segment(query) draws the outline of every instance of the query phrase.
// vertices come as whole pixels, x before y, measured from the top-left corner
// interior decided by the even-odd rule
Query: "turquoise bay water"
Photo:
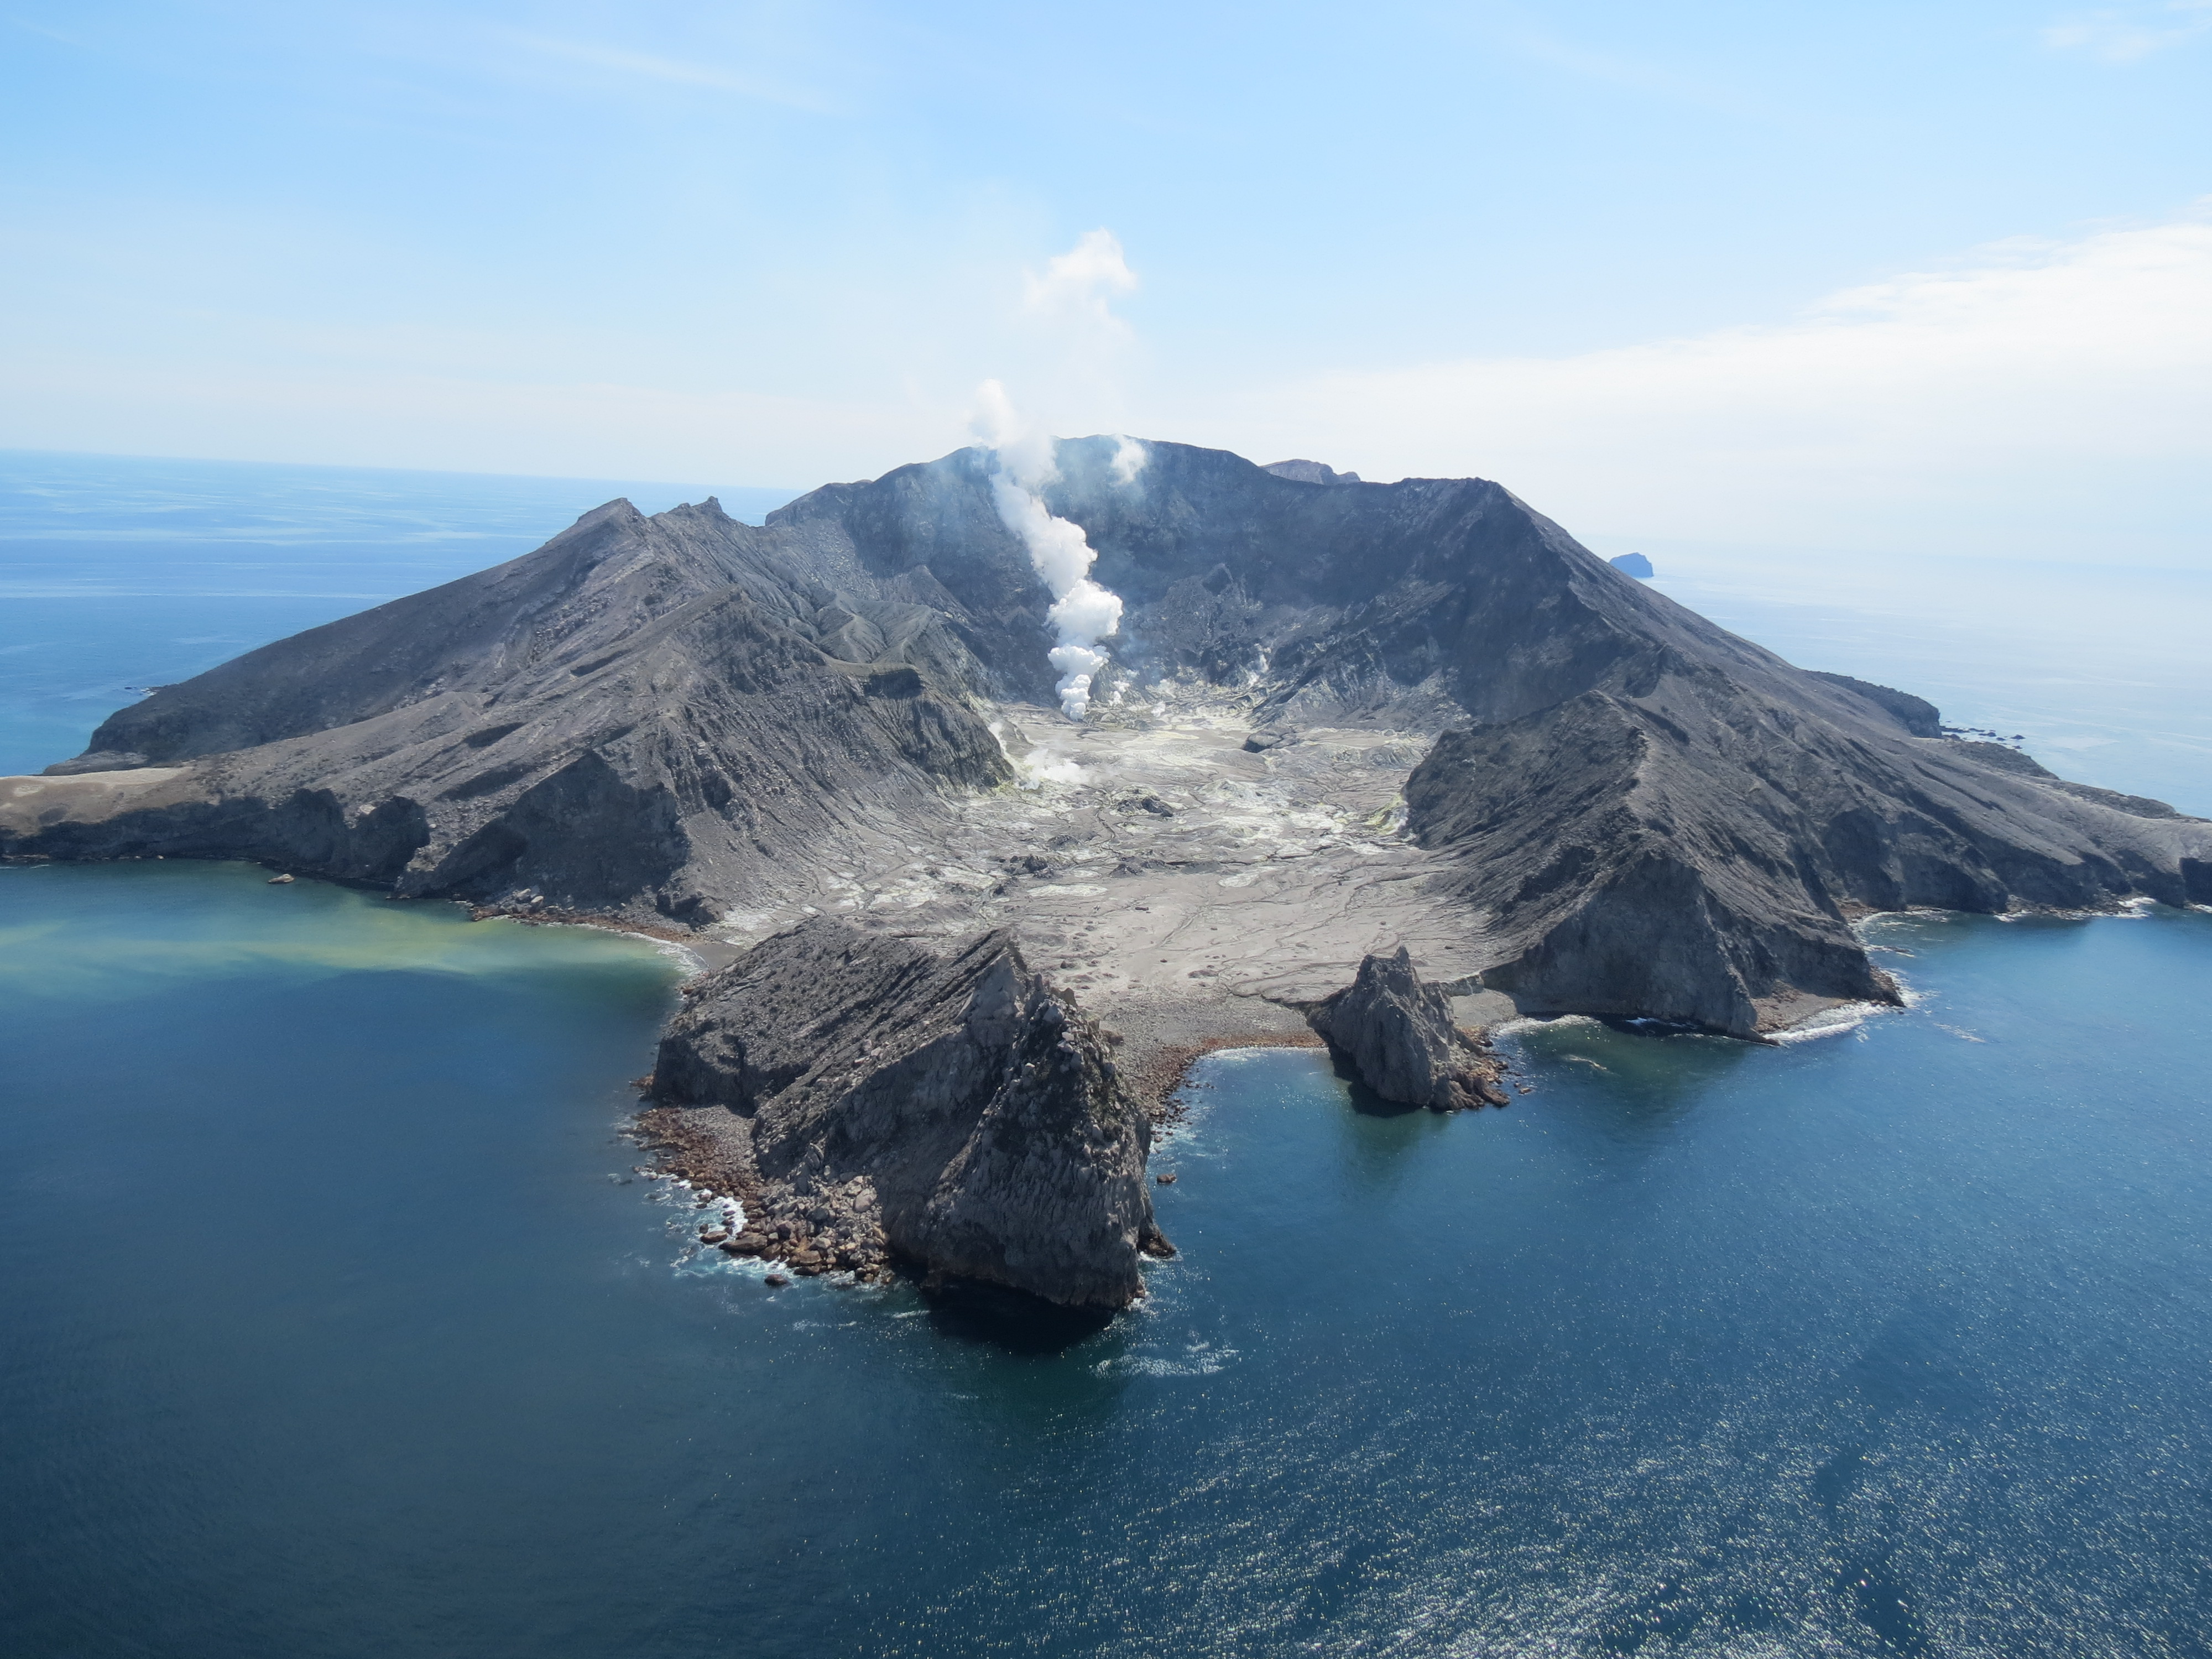
[[[0,869],[0,1653],[234,1659],[747,1655],[2204,1655],[2212,1641],[2212,1152],[2205,1142],[2212,914],[2021,922],[1916,915],[1875,929],[1918,1000],[1844,1034],[1774,1048],[1560,1021],[1508,1039],[1528,1092],[1502,1112],[1368,1115],[1311,1054],[1266,1050],[1211,1058],[1194,1077],[1191,1121],[1159,1148],[1161,1220],[1182,1249],[1137,1310],[1097,1332],[1006,1323],[896,1287],[787,1286],[690,1245],[696,1214],[620,1134],[682,965],[646,942],[578,928],[531,928],[215,864]]]

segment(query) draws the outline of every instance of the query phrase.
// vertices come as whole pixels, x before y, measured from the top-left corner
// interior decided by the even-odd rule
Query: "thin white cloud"
[[[2111,64],[2131,63],[2212,32],[2212,0],[2170,0],[2154,8],[2108,8],[2072,15],[2044,28],[2044,43],[2056,50],[2081,52]]]
[[[24,18],[11,15],[2,21],[16,28],[66,46],[81,47],[87,44],[81,40],[41,23],[34,22]]]
[[[2208,559],[2203,527],[2212,465],[2212,210],[2161,225],[2105,232],[2062,244],[2008,244],[1953,269],[1913,274],[1835,295],[1795,321],[1557,358],[1462,361],[1344,374],[1261,391],[1223,413],[1209,435],[1241,449],[1321,454],[1373,477],[1481,475],[1498,479],[1570,526],[1723,540],[1890,546],[1946,544],[1959,551],[2107,557],[2123,542],[2148,557]]]
[[[607,46],[501,30],[497,33],[507,44],[540,55],[623,77],[731,92],[748,98],[817,114],[840,113],[830,100],[811,93],[719,68]]]
[[[1506,37],[1512,48],[1534,61],[1593,82],[1738,116],[1765,112],[1760,101],[1739,88],[1720,85],[1707,77],[1692,76],[1668,66],[1616,53],[1594,51],[1551,33],[1524,30]]]

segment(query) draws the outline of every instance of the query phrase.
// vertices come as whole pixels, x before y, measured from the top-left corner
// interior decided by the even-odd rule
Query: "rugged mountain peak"
[[[986,933],[940,954],[822,918],[769,939],[697,985],[663,1042],[651,1092],[664,1106],[648,1126],[672,1144],[688,1171],[741,1197],[747,1220],[734,1252],[775,1255],[808,1271],[838,1266],[871,1273],[895,1256],[933,1274],[1000,1284],[1062,1304],[1121,1307],[1142,1294],[1139,1255],[1166,1249],[1154,1226],[1145,1174],[1150,1126],[1121,1080],[1100,1029],[1030,968],[1009,934]]]

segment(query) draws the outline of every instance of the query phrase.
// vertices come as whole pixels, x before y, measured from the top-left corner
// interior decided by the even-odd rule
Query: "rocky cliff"
[[[1443,989],[1423,982],[1406,948],[1391,956],[1369,955],[1363,961],[1353,983],[1310,1010],[1308,1022],[1339,1059],[1348,1063],[1364,1084],[1383,1100],[1446,1111],[1507,1102],[1497,1082],[1503,1067],[1486,1043],[1460,1030],[1453,1022],[1449,995]]]
[[[940,955],[823,918],[765,941],[732,965],[696,982],[660,1046],[647,1127],[671,1146],[683,1170],[741,1199],[746,1230],[723,1245],[733,1253],[773,1256],[803,1272],[839,1267],[873,1275],[896,1257],[931,1275],[1000,1284],[1065,1304],[1121,1307],[1142,1294],[1139,1255],[1170,1253],[1154,1225],[1145,1171],[1151,1133],[1097,1026],[1029,968],[1007,935],[987,933]]]
[[[1745,1036],[1781,1027],[1833,1000],[1893,1000],[1894,989],[1869,958],[1849,924],[1866,913],[1922,906],[1979,911],[2106,908],[2135,895],[2177,904],[2212,900],[2212,823],[2142,815],[1977,753],[1981,746],[1914,738],[1831,702],[1821,682],[1755,663],[1726,666],[1660,656],[1562,703],[1512,720],[1448,731],[1407,781],[1412,830],[1455,860],[1458,890],[1488,917],[1495,961],[1482,977],[1530,1009],[1659,1017]]]

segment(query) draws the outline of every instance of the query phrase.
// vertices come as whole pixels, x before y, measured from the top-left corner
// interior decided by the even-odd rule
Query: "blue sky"
[[[0,0],[0,121],[5,131],[0,445],[793,485],[861,476],[957,446],[986,376],[1059,431],[1119,430],[1328,459],[1376,477],[1474,472],[1498,477],[1580,532],[1739,544],[2204,562],[2212,431],[2212,0],[2141,4],[1231,6],[95,3]]]

